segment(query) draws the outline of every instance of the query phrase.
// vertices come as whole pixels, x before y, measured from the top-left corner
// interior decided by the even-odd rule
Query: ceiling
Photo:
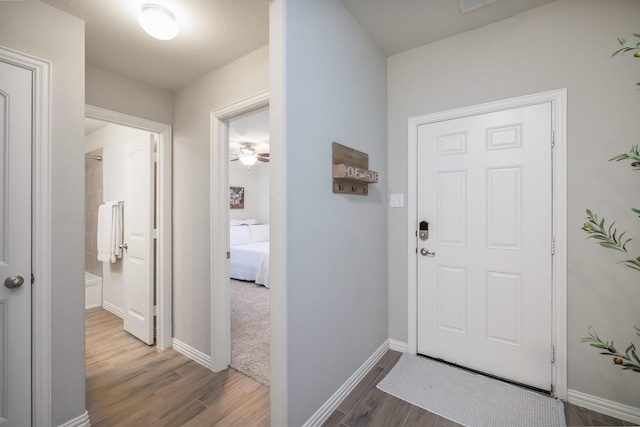
[[[86,62],[129,78],[170,91],[177,90],[195,79],[268,44],[268,0],[41,0],[85,20],[86,42]],[[486,25],[553,0],[499,0],[462,14],[457,0],[340,0],[388,56]],[[146,34],[136,22],[141,5],[152,1],[173,11],[181,31],[175,39],[168,41],[157,40]],[[466,2],[477,3],[487,0],[462,0]]]
[[[362,26],[377,43],[384,53],[389,56],[493,23],[549,2],[554,0],[499,0],[461,14],[460,2],[455,0],[340,0]],[[464,3],[473,4],[482,2],[477,0],[463,0]]]
[[[251,143],[258,153],[269,153],[269,111],[267,107],[258,111],[250,113],[242,117],[234,119],[229,122],[229,152],[230,156],[235,157],[240,153],[239,149],[242,144],[247,143]]]
[[[268,44],[268,0],[41,0],[44,2],[85,20],[86,62],[138,81],[167,90],[174,91],[205,74]],[[168,41],[157,40],[146,34],[138,23],[138,14],[142,5],[151,2],[164,6],[173,12],[181,30],[175,39]]]

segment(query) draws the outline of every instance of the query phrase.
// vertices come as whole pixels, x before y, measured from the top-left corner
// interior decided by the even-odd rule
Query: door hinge
[[[159,157],[157,152],[153,152],[155,153],[152,153],[151,158],[152,156],[152,161],[156,163],[158,162]]]
[[[552,344],[551,346],[551,362],[552,364],[555,363],[555,348]]]
[[[552,238],[551,241],[551,254],[552,256],[555,255],[555,238]]]
[[[35,278],[33,272],[31,275],[31,284],[33,285],[35,282]]]
[[[551,134],[551,147],[553,148],[555,145],[555,133],[552,129]]]
[[[230,259],[230,253],[228,250],[226,253],[226,259]]]
[[[152,314],[153,316],[157,316],[157,306],[154,305],[152,308]]]
[[[152,232],[152,238],[154,239],[158,239],[158,229],[153,229]]]

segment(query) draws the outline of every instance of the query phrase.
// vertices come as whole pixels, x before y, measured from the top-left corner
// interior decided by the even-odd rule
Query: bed
[[[241,225],[230,225],[230,278],[240,280],[251,281],[269,288],[269,224],[243,224]]]

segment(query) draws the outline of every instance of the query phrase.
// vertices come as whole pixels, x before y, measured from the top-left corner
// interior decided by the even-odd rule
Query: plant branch
[[[598,240],[600,245],[606,248],[613,249],[627,253],[626,244],[633,239],[630,238],[623,241],[623,237],[626,231],[617,236],[617,229],[613,228],[615,221],[605,230],[605,219],[599,220],[597,215],[588,209],[586,210],[587,216],[587,220],[581,228],[589,234],[588,238],[592,238]]]
[[[633,167],[637,169],[635,170],[640,170],[640,148],[638,144],[632,146],[628,153],[620,154],[608,160],[617,162],[623,160],[634,160],[631,165]]]
[[[598,337],[596,332],[594,332],[591,326],[588,329],[589,333],[589,337],[585,337],[581,339],[581,342],[588,343],[593,347],[600,349],[607,350],[599,354],[611,356],[613,357],[614,364],[621,365],[623,370],[631,370],[636,372],[640,372],[640,359],[637,354],[635,345],[633,343],[626,349],[624,353],[619,352],[614,346],[613,341],[609,342],[603,341]],[[637,335],[640,336],[640,329],[634,326]]]
[[[640,57],[640,42],[635,44],[635,45],[623,38],[618,38],[618,41],[622,47],[622,48],[616,51],[612,54],[612,58],[618,54],[623,54],[627,52],[634,51],[635,49],[634,57]],[[640,39],[640,34],[634,32],[633,36]],[[636,85],[640,86],[640,81]]]

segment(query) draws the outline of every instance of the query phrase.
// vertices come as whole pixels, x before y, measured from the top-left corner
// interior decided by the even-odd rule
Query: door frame
[[[417,354],[417,277],[416,226],[418,221],[417,206],[417,189],[418,167],[417,161],[418,137],[418,127],[426,124],[550,102],[552,106],[552,131],[554,135],[552,166],[553,181],[552,210],[552,233],[555,240],[555,249],[552,261],[552,344],[555,350],[555,361],[552,365],[552,392],[556,397],[566,400],[567,396],[567,220],[567,143],[566,135],[567,101],[567,89],[560,89],[551,91],[518,97],[434,113],[410,117],[408,121],[408,189],[407,204],[408,226],[407,232],[408,240],[408,338],[407,349],[409,354]]]
[[[32,118],[32,204],[33,208],[32,225],[32,271],[39,285],[32,287],[32,346],[31,350],[32,366],[32,425],[51,426],[51,319],[51,193],[50,189],[51,175],[51,62],[0,46],[0,58],[5,62],[30,70],[32,74],[32,99],[33,103]]]
[[[159,134],[157,153],[158,157],[156,205],[157,225],[157,255],[155,268],[156,313],[156,348],[165,349],[172,347],[172,208],[172,125],[161,123],[85,104],[85,117],[105,121],[154,133]]]
[[[229,121],[237,117],[260,109],[269,106],[269,91],[267,90],[236,102],[211,112],[210,173],[210,247],[211,307],[211,369],[216,372],[226,369],[229,365],[231,360],[230,335],[230,301],[228,252],[229,248],[229,207],[228,203],[229,193],[228,173],[229,147]]]

